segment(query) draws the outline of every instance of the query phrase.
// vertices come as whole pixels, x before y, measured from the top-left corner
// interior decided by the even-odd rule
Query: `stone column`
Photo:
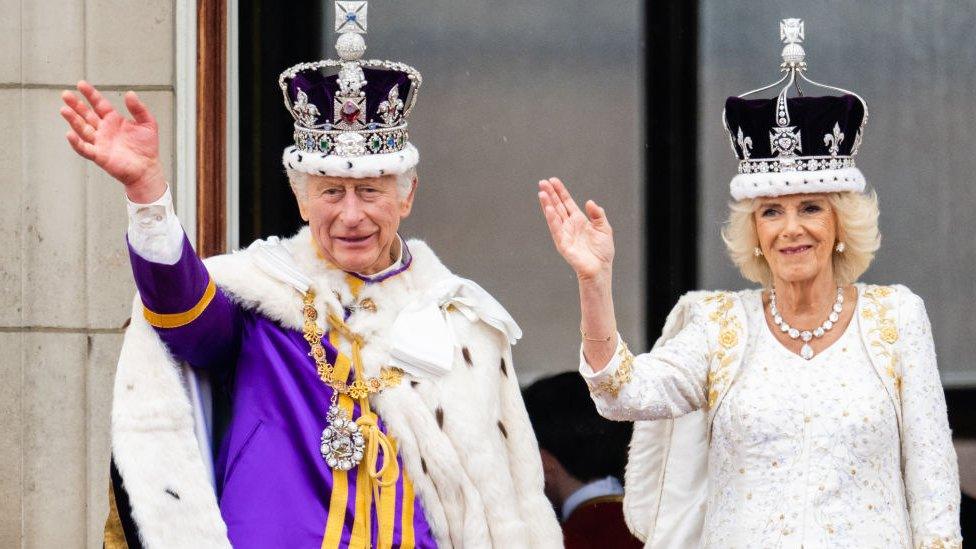
[[[110,401],[115,364],[134,289],[126,255],[124,237],[126,217],[121,187],[73,153],[64,137],[67,127],[58,113],[61,91],[83,78],[98,86],[119,109],[123,91],[134,88],[157,116],[162,134],[161,149],[168,175],[173,173],[175,2],[104,0],[0,0],[0,117],[5,127],[0,139],[0,399],[0,546],[8,547],[99,547],[107,507]]]

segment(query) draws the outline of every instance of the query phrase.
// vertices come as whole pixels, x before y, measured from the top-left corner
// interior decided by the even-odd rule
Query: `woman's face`
[[[837,224],[835,215],[825,194],[800,194],[779,197],[761,198],[754,216],[760,248],[771,269],[774,280],[789,282],[801,282],[811,280],[819,276],[832,275],[832,255],[837,237]]]

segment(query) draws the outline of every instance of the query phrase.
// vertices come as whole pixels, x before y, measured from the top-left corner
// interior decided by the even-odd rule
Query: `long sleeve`
[[[144,316],[174,355],[196,367],[208,367],[231,360],[239,346],[242,327],[242,312],[215,284],[202,261],[195,253],[173,211],[171,196],[168,189],[162,198],[151,204],[128,204],[130,219],[128,234],[129,255],[136,285],[144,307]]]
[[[127,200],[127,208],[129,219],[127,238],[132,249],[145,259],[157,263],[173,265],[180,259],[183,246],[184,232],[175,214],[171,192],[168,187],[163,195],[154,202],[147,204],[135,203]]]
[[[918,548],[948,548],[961,547],[959,516],[960,494],[957,462],[947,418],[946,404],[938,373],[931,327],[923,302],[917,295],[904,290],[899,313],[901,359],[902,380],[901,389],[903,423],[902,442],[903,470],[914,544]]]
[[[705,405],[708,368],[707,336],[701,307],[691,304],[691,318],[674,337],[657,346],[650,352],[634,356],[619,336],[614,357],[604,369],[595,373],[580,351],[580,372],[588,385],[593,399],[600,414],[609,419],[631,421],[675,418],[701,408]]]

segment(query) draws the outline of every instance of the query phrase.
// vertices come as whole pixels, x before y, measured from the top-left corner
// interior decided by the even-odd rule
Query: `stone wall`
[[[157,115],[162,135],[162,152],[168,173],[173,174],[174,39],[174,1],[123,0],[0,0],[0,118],[5,126],[0,135],[0,318],[0,478],[0,547],[85,547],[101,547],[101,531],[107,507],[110,396],[116,358],[134,290],[124,244],[126,218],[122,188],[72,152],[65,139],[66,125],[58,113],[61,92],[83,78],[100,87],[117,107],[124,90],[135,89]]]

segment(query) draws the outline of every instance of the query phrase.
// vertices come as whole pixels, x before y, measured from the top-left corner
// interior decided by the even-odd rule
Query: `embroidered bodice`
[[[936,362],[930,325],[921,299],[906,288],[859,285],[854,319],[838,341],[807,362],[775,341],[764,319],[760,291],[703,292],[682,299],[672,312],[661,339],[650,352],[634,356],[620,340],[614,358],[603,370],[594,373],[581,355],[581,370],[600,413],[610,419],[655,423],[701,410],[707,421],[701,446],[681,446],[665,453],[669,463],[700,460],[703,452],[707,454],[708,483],[704,489],[705,519],[700,538],[706,547],[960,547],[958,474]],[[675,485],[647,501],[665,501],[655,519],[660,526],[665,515],[679,511],[666,507]],[[641,476],[667,481],[658,464]],[[641,451],[632,447],[630,455],[655,455]]]
[[[714,418],[708,459],[710,483],[703,539],[703,546],[728,548],[765,547],[804,547],[899,548],[912,547],[900,468],[897,419],[893,407],[857,334],[857,316],[836,342],[809,361],[783,347],[765,326],[758,324],[755,345],[743,361],[736,380]],[[746,306],[750,315],[762,315],[762,302],[753,298]]]

